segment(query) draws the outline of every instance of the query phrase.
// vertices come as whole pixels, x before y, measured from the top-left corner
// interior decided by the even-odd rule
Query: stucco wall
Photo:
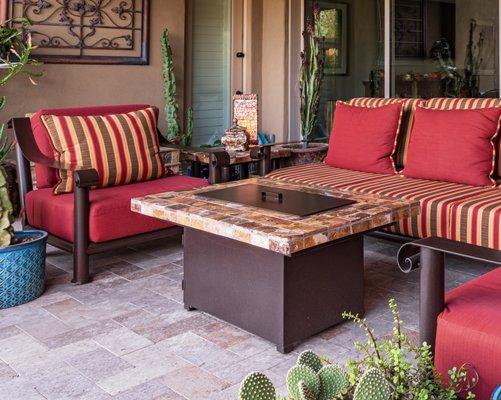
[[[68,107],[86,105],[139,103],[146,103],[158,106],[162,112],[160,119],[160,129],[164,130],[166,126],[163,111],[162,68],[160,41],[161,32],[165,28],[169,29],[175,65],[178,88],[179,105],[183,105],[183,80],[185,21],[185,0],[151,0],[150,29],[150,65],[144,66],[110,65],[85,65],[47,64],[43,66],[44,76],[38,79],[38,86],[31,85],[25,77],[19,76],[2,89],[2,95],[7,95],[7,107],[0,113],[0,121],[4,121],[12,116],[20,116],[41,108],[54,107]]]

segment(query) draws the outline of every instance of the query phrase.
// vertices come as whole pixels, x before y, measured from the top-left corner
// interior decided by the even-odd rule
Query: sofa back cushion
[[[402,173],[405,177],[453,182],[476,186],[494,186],[495,182],[492,178],[495,162],[495,150],[494,141],[498,133],[501,114],[501,108],[489,108],[473,110],[464,109],[460,110],[443,110],[418,107],[415,113],[415,119],[408,149],[407,162]]]
[[[118,186],[130,183],[145,181],[162,177],[165,173],[165,168],[159,154],[159,148],[155,112],[151,107],[122,114],[94,115],[80,116],[42,115],[42,120],[48,132],[54,151],[54,158],[62,165],[62,169],[58,170],[58,182],[53,190],[55,194],[68,193],[73,191],[74,175],[71,169],[80,169],[93,168],[97,170],[99,177],[98,187]]]
[[[406,155],[414,118],[414,113],[418,105],[422,105],[425,101],[421,99],[409,98],[410,99],[394,98],[374,98],[362,97],[360,98],[354,98],[348,101],[347,104],[362,107],[378,107],[390,104],[401,103],[403,104],[403,112],[402,119],[398,135],[397,146],[393,157],[395,161],[395,166],[397,170],[401,170],[404,167],[406,159]]]
[[[55,154],[54,149],[47,130],[42,120],[43,115],[75,116],[104,115],[129,112],[147,108],[149,105],[141,104],[132,104],[130,105],[115,105],[90,107],[64,108],[42,109],[33,114],[30,119],[32,129],[35,140],[41,152],[47,157],[54,158]],[[36,184],[38,188],[49,188],[54,186],[59,182],[57,170],[43,165],[35,164]]]
[[[433,109],[450,110],[473,109],[481,109],[486,108],[501,107],[501,99],[497,98],[458,98],[454,99],[448,98],[433,98],[426,101],[425,107]],[[495,142],[496,150],[496,166],[494,172],[494,178],[497,179],[501,178],[501,138],[499,134]]]
[[[340,101],[336,105],[333,128],[331,133],[328,152],[325,161],[330,166],[373,173],[392,174],[396,173],[393,157],[395,150],[402,113],[403,104],[399,102],[378,107],[360,107],[346,104]]]

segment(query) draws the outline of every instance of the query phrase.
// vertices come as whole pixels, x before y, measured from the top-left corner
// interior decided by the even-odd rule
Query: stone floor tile
[[[228,348],[248,339],[252,337],[253,335],[231,325],[220,321],[215,321],[193,331],[195,333],[207,340],[223,348]]]
[[[185,398],[178,394],[173,391],[164,384],[162,383],[161,379],[157,378],[139,385],[133,388],[119,394],[113,397],[114,400],[145,400],[149,399],[154,400],[181,400]]]
[[[170,262],[170,257],[161,257],[163,258],[156,257],[141,251],[136,252],[132,252],[128,254],[127,253],[118,255],[117,257],[119,260],[128,262],[137,266],[138,267],[146,269],[148,268],[155,267],[166,264]]]
[[[18,377],[18,373],[13,369],[6,363],[0,360],[0,381],[4,382],[10,379]]]
[[[41,340],[69,331],[73,328],[47,312],[46,314],[36,319],[25,322],[20,322],[17,326],[25,332],[36,339]]]
[[[251,336],[251,337],[243,341],[229,347],[227,349],[240,356],[246,358],[263,352],[267,350],[275,349],[275,346],[271,343],[263,339],[256,336]]]
[[[0,341],[0,359],[9,364],[15,361],[45,353],[48,351],[47,347],[42,344],[24,332]]]
[[[113,330],[108,333],[101,334],[94,337],[93,340],[112,353],[117,356],[122,356],[124,355],[153,344],[153,342],[125,327],[120,327],[120,328]]]
[[[99,322],[75,329],[63,333],[43,340],[42,342],[51,349],[62,347],[82,340],[89,339],[99,335],[107,333],[120,327],[119,324],[112,320],[99,321]]]
[[[44,397],[30,381],[24,378],[16,378],[8,380],[4,380],[0,379],[0,399],[11,400],[47,400],[47,397]]]
[[[123,356],[122,358],[136,367],[144,369],[157,369],[166,372],[186,366],[193,365],[174,353],[167,347],[160,343],[159,343],[136,351]]]
[[[116,356],[104,349],[96,349],[96,350],[82,354],[77,355],[65,361],[83,375],[92,381],[98,381],[117,374],[127,369],[133,368],[132,364],[129,363],[123,359]]]
[[[206,399],[212,394],[223,390],[230,386],[229,383],[202,369],[195,366],[189,366],[168,373],[162,377],[162,381],[169,387],[176,392],[182,395],[188,399]]]
[[[0,340],[2,340],[10,337],[15,336],[22,333],[22,332],[19,328],[14,325],[10,325],[12,326],[7,326],[3,328],[0,328]]]

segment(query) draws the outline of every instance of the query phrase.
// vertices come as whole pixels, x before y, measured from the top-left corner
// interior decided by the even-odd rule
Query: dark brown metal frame
[[[52,245],[73,254],[73,277],[72,282],[79,284],[90,282],[89,263],[89,255],[104,252],[153,240],[182,234],[182,228],[174,227],[128,237],[100,243],[93,243],[89,241],[89,216],[90,208],[89,189],[98,183],[98,175],[96,169],[86,169],[84,170],[75,170],[74,199],[74,242],[72,243],[59,237],[49,234],[48,242]],[[32,130],[29,118],[13,118],[11,122],[16,140],[16,157],[18,168],[18,178],[21,203],[23,210],[25,205],[25,198],[28,192],[33,191],[33,183],[31,173],[30,161],[39,164],[53,168],[61,168],[58,163],[44,155],[37,146]],[[22,217],[23,230],[29,227],[25,211]]]
[[[421,266],[420,277],[420,342],[426,342],[431,345],[434,351],[437,325],[437,318],[444,309],[445,305],[445,254],[453,255],[497,265],[501,265],[501,251],[436,237],[429,237],[404,244],[399,250],[397,258],[400,269],[407,273]]]

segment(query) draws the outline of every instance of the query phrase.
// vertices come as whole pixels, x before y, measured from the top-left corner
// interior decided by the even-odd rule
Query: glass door
[[[499,97],[499,0],[391,0],[391,97],[417,97],[421,98],[444,97]]]

